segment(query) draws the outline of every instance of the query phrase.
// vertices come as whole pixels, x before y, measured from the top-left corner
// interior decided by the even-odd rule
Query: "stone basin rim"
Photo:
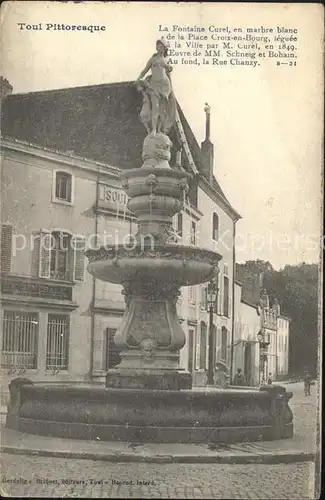
[[[83,387],[77,384],[68,387],[64,384],[56,383],[50,384],[40,383],[34,384],[22,384],[24,393],[42,396],[51,393],[68,397],[73,395],[83,399],[90,396],[90,400],[104,401],[109,400],[110,395],[114,400],[114,396],[120,397],[128,399],[131,395],[145,399],[150,398],[167,399],[175,397],[190,401],[211,399],[215,401],[224,399],[225,398],[231,400],[239,396],[244,399],[249,399],[253,397],[260,399],[267,399],[269,396],[267,391],[259,388],[255,388],[251,390],[229,389],[222,389],[214,391],[206,391],[201,390],[197,391],[190,389],[180,390],[148,389],[132,388],[128,389],[104,387]],[[288,398],[292,395],[287,392]],[[104,399],[99,399],[101,395]]]
[[[127,248],[126,245],[120,244],[116,245],[110,245],[102,246],[97,249],[89,249],[85,251],[85,255],[89,258],[98,256],[98,259],[95,258],[89,261],[106,260],[116,257],[138,258],[147,257],[150,253],[152,258],[156,258],[153,254],[157,253],[157,258],[162,258],[171,259],[179,256],[179,254],[184,254],[180,256],[186,261],[187,254],[194,255],[198,254],[198,256],[210,258],[215,263],[219,262],[222,258],[221,254],[209,249],[199,247],[189,246],[190,245],[155,244],[153,249],[150,247],[138,245],[133,248]],[[159,252],[174,253],[176,256],[163,256],[159,255]],[[102,258],[100,257],[101,253],[104,254]]]

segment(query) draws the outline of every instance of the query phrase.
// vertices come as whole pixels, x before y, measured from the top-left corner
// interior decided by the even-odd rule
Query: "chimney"
[[[261,306],[267,308],[269,308],[269,297],[267,293],[266,289],[262,289],[261,292],[261,296],[260,294],[261,300]]]
[[[1,100],[8,96],[8,95],[12,94],[13,88],[12,86],[7,79],[2,76],[0,76],[0,98]]]
[[[272,309],[278,314],[276,315],[280,315],[280,305],[277,298],[275,298],[273,304]]]
[[[201,143],[201,148],[203,163],[203,174],[212,185],[213,174],[213,170],[214,150],[213,145],[210,140],[210,115],[211,109],[207,102],[205,105],[204,109],[206,116],[206,129],[205,140]]]

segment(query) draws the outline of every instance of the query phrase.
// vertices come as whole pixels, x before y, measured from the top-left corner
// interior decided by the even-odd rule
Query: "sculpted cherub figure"
[[[140,115],[141,120],[146,128],[148,134],[154,136],[158,133],[167,134],[175,120],[176,112],[176,101],[172,89],[170,74],[173,68],[167,61],[166,57],[168,52],[168,48],[163,38],[156,41],[156,52],[150,59],[136,81],[137,88],[143,93],[143,106]],[[150,69],[152,74],[143,80],[141,80],[148,72]]]
[[[142,354],[144,360],[148,362],[153,361],[154,356],[156,348],[157,348],[157,344],[155,340],[150,338],[146,338],[140,342],[140,347]]]

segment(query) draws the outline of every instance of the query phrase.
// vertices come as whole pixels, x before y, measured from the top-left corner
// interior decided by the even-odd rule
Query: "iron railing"
[[[68,370],[69,333],[70,325],[69,320],[69,316],[65,315],[48,314],[47,337],[46,366],[46,370]]]

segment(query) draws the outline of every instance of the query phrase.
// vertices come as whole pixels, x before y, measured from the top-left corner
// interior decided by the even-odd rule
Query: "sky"
[[[2,54],[1,74],[11,82],[15,93],[135,80],[154,51],[160,24],[194,26],[269,27],[284,26],[299,29],[299,37],[296,68],[278,67],[270,60],[258,67],[192,67],[176,65],[172,74],[174,92],[199,142],[204,141],[205,125],[204,103],[208,102],[211,108],[211,139],[214,144],[215,164],[215,175],[228,199],[242,218],[237,224],[237,262],[258,258],[269,261],[277,270],[287,264],[311,263],[319,261],[321,239],[322,139],[323,127],[322,34],[322,6],[306,4],[250,4],[228,3],[210,4],[194,3],[181,5],[174,3],[96,3],[8,2],[2,8],[1,16],[2,36],[1,40]],[[103,25],[106,31],[88,32],[45,31],[45,23]],[[17,23],[42,24],[43,30],[21,30]]]

